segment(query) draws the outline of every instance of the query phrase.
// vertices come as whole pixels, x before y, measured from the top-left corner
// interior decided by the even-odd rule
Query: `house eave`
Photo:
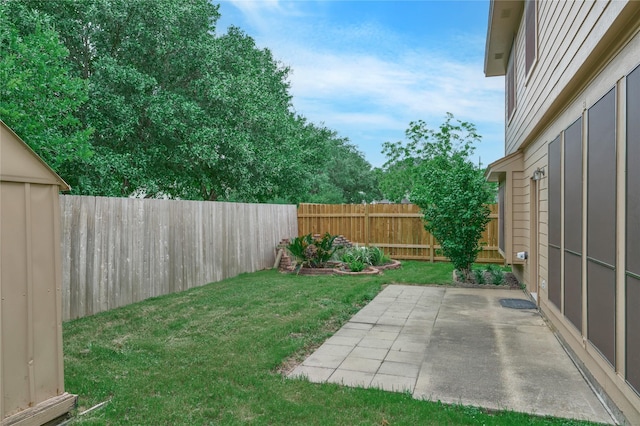
[[[522,171],[524,164],[523,158],[524,158],[522,151],[519,150],[490,164],[485,171],[485,177],[488,182],[499,182],[505,178],[507,172],[514,171]]]
[[[519,0],[491,0],[490,5],[485,54],[484,72],[486,77],[505,75],[508,59],[515,35],[519,26],[524,8],[524,2]]]

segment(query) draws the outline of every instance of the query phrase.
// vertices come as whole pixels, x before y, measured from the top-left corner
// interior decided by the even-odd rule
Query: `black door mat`
[[[528,300],[522,299],[500,299],[500,303],[503,307],[515,309],[537,309],[536,304]]]

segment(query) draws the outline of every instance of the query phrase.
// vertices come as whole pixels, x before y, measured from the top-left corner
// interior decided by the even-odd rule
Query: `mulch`
[[[499,285],[491,284],[480,284],[473,282],[467,282],[459,281],[455,272],[454,273],[454,279],[452,285],[456,287],[469,288],[475,288],[498,289],[522,289],[521,285],[518,280],[513,273],[507,271],[504,275],[504,283]],[[485,273],[485,281],[490,282],[491,278],[490,274]]]

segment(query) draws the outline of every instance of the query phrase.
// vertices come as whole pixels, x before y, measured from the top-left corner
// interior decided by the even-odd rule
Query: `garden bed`
[[[458,287],[469,288],[501,289],[522,289],[521,285],[515,276],[512,272],[504,272],[503,277],[503,284],[490,284],[491,278],[490,273],[484,272],[484,283],[478,283],[474,281],[470,282],[461,280],[458,274],[458,271],[454,270],[452,274],[453,285]]]
[[[369,266],[362,271],[354,272],[350,270],[342,264],[337,264],[333,267],[317,268],[307,267],[303,267],[296,271],[290,271],[290,273],[296,273],[300,275],[376,275],[381,273],[385,270],[399,269],[401,265],[400,261],[396,260],[391,260],[390,262],[382,265],[374,266]]]

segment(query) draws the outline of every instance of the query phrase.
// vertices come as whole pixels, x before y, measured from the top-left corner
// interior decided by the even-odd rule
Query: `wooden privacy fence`
[[[313,204],[301,204],[298,208],[298,235],[329,233],[333,235],[343,235],[352,242],[362,245],[378,246],[394,259],[413,259],[435,261],[444,261],[449,260],[438,252],[440,247],[431,234],[424,229],[422,215],[418,206],[411,204],[347,204],[335,205]],[[483,233],[482,239],[483,249],[476,260],[481,263],[503,263],[505,259],[498,253],[498,204],[489,205],[491,209],[491,220]]]
[[[157,296],[184,290],[244,273],[272,267],[275,259],[275,247],[281,239],[296,235],[296,208],[292,205],[279,205],[117,198],[74,196],[61,196],[62,236],[62,308],[63,320],[78,318]]]

